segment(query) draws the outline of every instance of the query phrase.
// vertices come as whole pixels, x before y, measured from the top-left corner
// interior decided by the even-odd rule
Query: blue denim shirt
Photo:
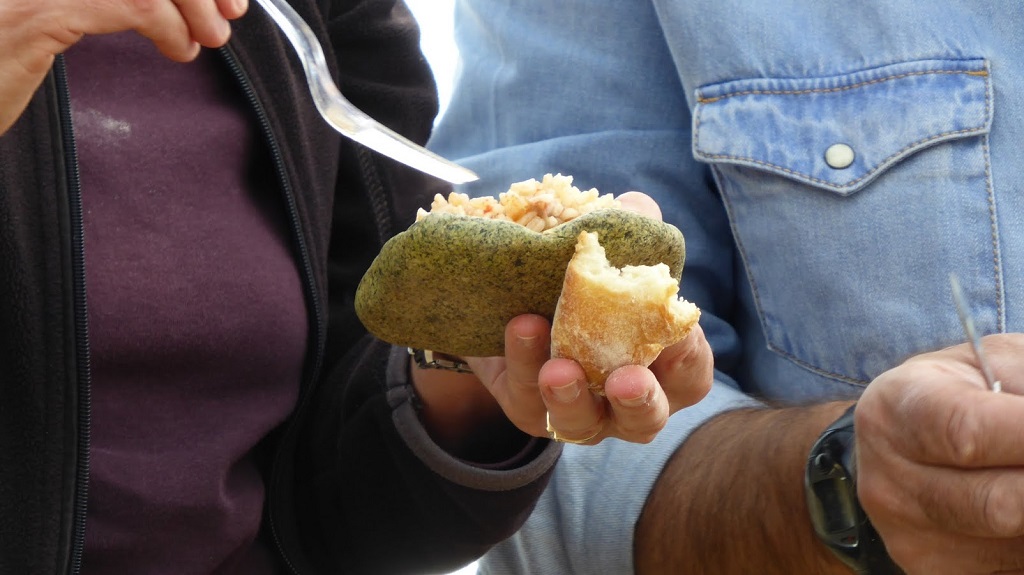
[[[958,343],[964,338],[951,297],[949,274],[958,274],[981,332],[1023,331],[1024,167],[1024,3],[899,0],[846,2],[717,0],[587,1],[459,0],[455,27],[464,63],[454,97],[430,146],[481,173],[471,193],[494,195],[515,181],[554,172],[573,175],[578,186],[607,192],[644,191],[660,202],[666,220],[681,228],[688,246],[680,293],[703,308],[702,324],[716,353],[717,382],[713,393],[699,406],[679,412],[653,444],[635,447],[608,440],[595,448],[567,446],[552,485],[524,529],[481,562],[485,573],[632,573],[632,529],[660,467],[693,428],[713,415],[760,398],[800,401],[855,397],[871,379],[913,354]]]

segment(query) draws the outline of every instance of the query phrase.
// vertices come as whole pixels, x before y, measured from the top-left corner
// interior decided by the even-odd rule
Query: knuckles
[[[983,488],[975,491],[977,500],[976,507],[979,511],[983,528],[993,537],[1000,538],[1020,537],[1024,532],[1024,513],[1022,509],[1024,502],[1016,485],[1012,485],[994,476]]]
[[[948,411],[943,415],[944,422],[942,429],[944,433],[944,445],[947,451],[946,455],[951,465],[958,468],[971,468],[983,463],[985,459],[985,454],[982,448],[984,444],[981,440],[982,425],[978,418],[978,411],[966,402],[959,402],[953,401],[948,406]]]

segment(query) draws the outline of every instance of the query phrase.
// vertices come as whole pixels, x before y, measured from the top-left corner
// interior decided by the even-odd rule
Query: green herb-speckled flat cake
[[[440,212],[422,213],[418,222],[386,243],[358,286],[355,303],[358,316],[370,333],[393,344],[464,356],[492,356],[504,354],[504,327],[511,318],[527,312],[552,318],[561,292],[564,276],[581,231],[596,232],[612,266],[667,264],[674,279],[680,279],[685,255],[683,235],[672,225],[616,207],[603,207],[587,212],[575,204],[573,218],[567,222],[547,220],[552,227],[541,230],[515,222],[536,219],[516,212],[507,220]],[[531,179],[530,184],[539,189],[566,181],[550,181],[546,175],[543,185]],[[596,190],[589,191],[591,201],[596,197]],[[434,205],[447,203],[439,196]],[[553,211],[561,212],[565,206],[559,206]],[[606,201],[597,205],[617,205]]]

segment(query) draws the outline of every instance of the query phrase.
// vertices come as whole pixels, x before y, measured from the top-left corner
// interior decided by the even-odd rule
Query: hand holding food
[[[660,211],[651,199],[638,193],[623,194],[621,202],[596,190],[578,191],[569,177],[547,175],[542,181],[519,182],[498,197],[470,198],[460,194],[436,197],[430,212],[421,211],[417,223],[388,242],[362,280],[356,295],[356,309],[364,325],[375,335],[394,344],[460,356],[479,380],[475,384],[464,376],[432,370],[414,370],[413,379],[425,406],[423,418],[447,441],[465,434],[466,404],[478,420],[493,409],[482,407],[492,401],[517,428],[533,435],[593,444],[611,437],[633,442],[648,442],[663,428],[672,412],[699,401],[711,388],[712,354],[700,328],[697,307],[676,297],[685,252],[680,230],[660,221]]]
[[[713,371],[712,353],[698,323],[683,340],[664,349],[650,367],[630,365],[614,370],[605,381],[604,396],[589,392],[585,373],[579,362],[562,358],[549,358],[551,324],[537,315],[522,315],[509,322],[505,357],[466,358],[482,385],[516,427],[532,435],[574,443],[597,444],[609,437],[636,443],[648,443],[664,428],[670,415],[701,400],[710,390]],[[420,375],[443,375],[427,370],[413,370]],[[448,389],[450,384],[439,380],[439,388]],[[460,395],[472,389],[468,386],[460,389]],[[446,372],[450,383],[453,374]]]

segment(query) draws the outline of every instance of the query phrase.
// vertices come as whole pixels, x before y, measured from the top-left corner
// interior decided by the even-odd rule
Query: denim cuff
[[[613,573],[626,575],[633,573],[634,529],[647,498],[665,464],[694,429],[720,413],[760,404],[727,383],[716,381],[709,395],[697,404],[674,414],[652,443],[643,446],[610,438],[595,446],[566,445],[551,482],[525,526],[511,538],[492,549],[480,562],[480,575],[541,575],[553,573]]]

